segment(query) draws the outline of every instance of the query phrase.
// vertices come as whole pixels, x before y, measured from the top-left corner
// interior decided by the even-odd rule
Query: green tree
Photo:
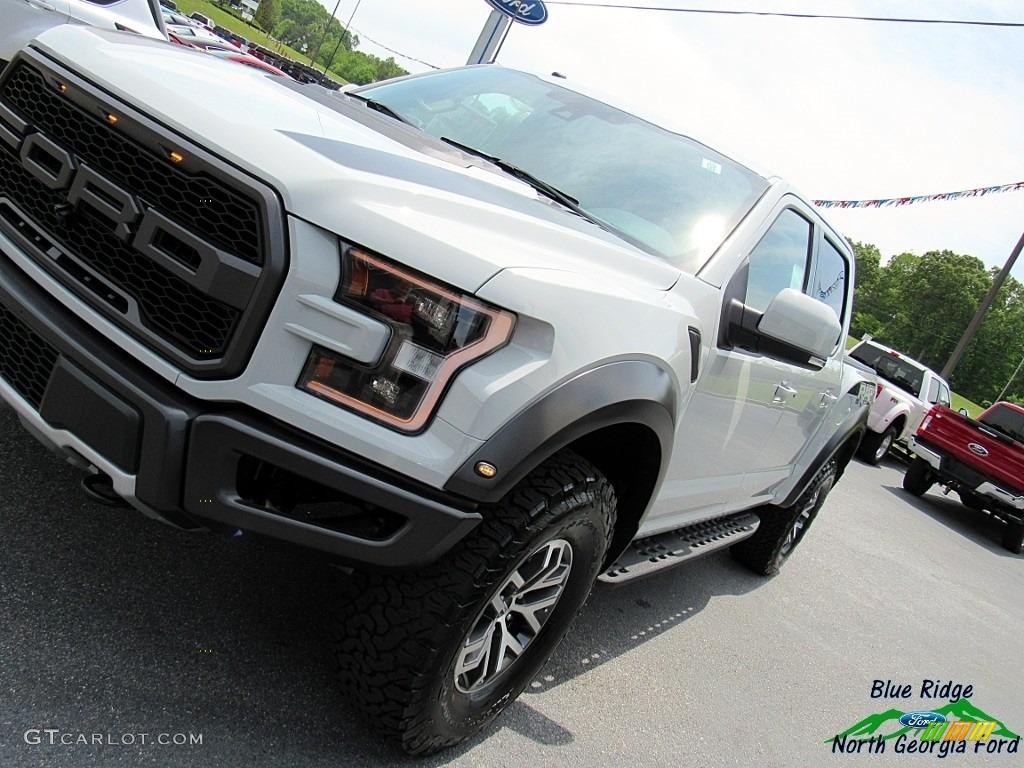
[[[853,241],[857,271],[851,332],[858,337],[866,333],[938,370],[944,366],[993,281],[996,270],[990,270],[977,258],[948,251],[932,251],[920,256],[909,253],[898,254],[882,266],[881,255],[875,246]],[[1003,287],[952,377],[955,391],[977,402],[994,400],[1012,376],[1024,353],[1024,285],[1010,277]],[[1016,381],[1009,389],[1010,396],[1024,395],[1024,381]]]
[[[868,334],[877,336],[884,327],[882,318],[878,316],[882,310],[878,305],[879,289],[879,281],[882,269],[881,264],[881,253],[875,245],[849,240],[855,254],[855,286],[851,334],[858,337]]]
[[[254,15],[253,23],[267,33],[272,35],[275,29],[281,21],[281,0],[261,0]]]

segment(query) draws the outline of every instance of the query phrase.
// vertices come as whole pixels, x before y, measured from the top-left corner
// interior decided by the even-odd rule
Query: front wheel
[[[572,453],[563,453],[546,462],[517,485],[502,502],[482,511],[485,519],[443,559],[421,571],[400,574],[354,575],[353,597],[341,607],[336,629],[338,674],[342,685],[380,731],[399,740],[408,754],[426,754],[460,743],[489,725],[531,682],[565,634],[588,595],[602,565],[614,523],[616,502],[612,486],[594,466]]]
[[[775,575],[805,535],[807,530],[816,517],[837,477],[837,461],[831,458],[817,473],[809,486],[793,505],[787,508],[768,507],[768,511],[762,515],[760,524],[754,535],[732,546],[730,551],[734,559],[760,575],[768,576]]]
[[[930,489],[934,482],[931,472],[930,465],[923,459],[916,457],[908,468],[904,475],[902,483],[905,490],[915,496],[921,496]]]

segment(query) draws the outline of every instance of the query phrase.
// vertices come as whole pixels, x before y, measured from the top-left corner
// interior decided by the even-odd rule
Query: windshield
[[[920,392],[923,381],[923,370],[905,359],[870,344],[862,344],[851,351],[850,356],[874,369],[878,375],[917,398],[921,397]]]
[[[636,245],[667,260],[684,271],[696,273],[768,186],[763,178],[710,148],[591,98],[527,74],[498,67],[477,67],[425,75],[359,89],[358,95],[387,107],[401,118],[439,139],[444,138],[514,166],[579,202],[579,212]]]

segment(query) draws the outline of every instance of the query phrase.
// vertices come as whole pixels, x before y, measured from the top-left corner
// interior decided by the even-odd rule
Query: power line
[[[376,41],[352,27],[349,28],[360,37],[389,52],[408,60],[422,64],[436,70],[442,68],[425,61],[408,55],[384,45]]]
[[[897,23],[938,24],[1017,28],[1024,28],[1024,22],[1007,22],[970,20],[881,17],[761,11],[666,7],[629,4],[616,4],[577,2],[570,0],[546,0],[546,5],[574,6],[592,8],[602,8],[701,14],[734,15],[766,16],[808,19],[848,20]]]

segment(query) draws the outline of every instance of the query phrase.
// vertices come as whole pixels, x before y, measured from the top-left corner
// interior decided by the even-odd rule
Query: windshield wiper
[[[595,220],[579,206],[579,201],[566,193],[513,164],[447,137],[441,137],[441,141],[467,153],[485,160],[489,162],[511,175],[525,182],[541,193],[568,208],[582,217],[603,227],[602,223]]]
[[[367,108],[371,109],[408,125],[412,125],[412,123],[397,112],[386,105],[369,97],[354,93],[348,91],[345,95],[363,102]]]

